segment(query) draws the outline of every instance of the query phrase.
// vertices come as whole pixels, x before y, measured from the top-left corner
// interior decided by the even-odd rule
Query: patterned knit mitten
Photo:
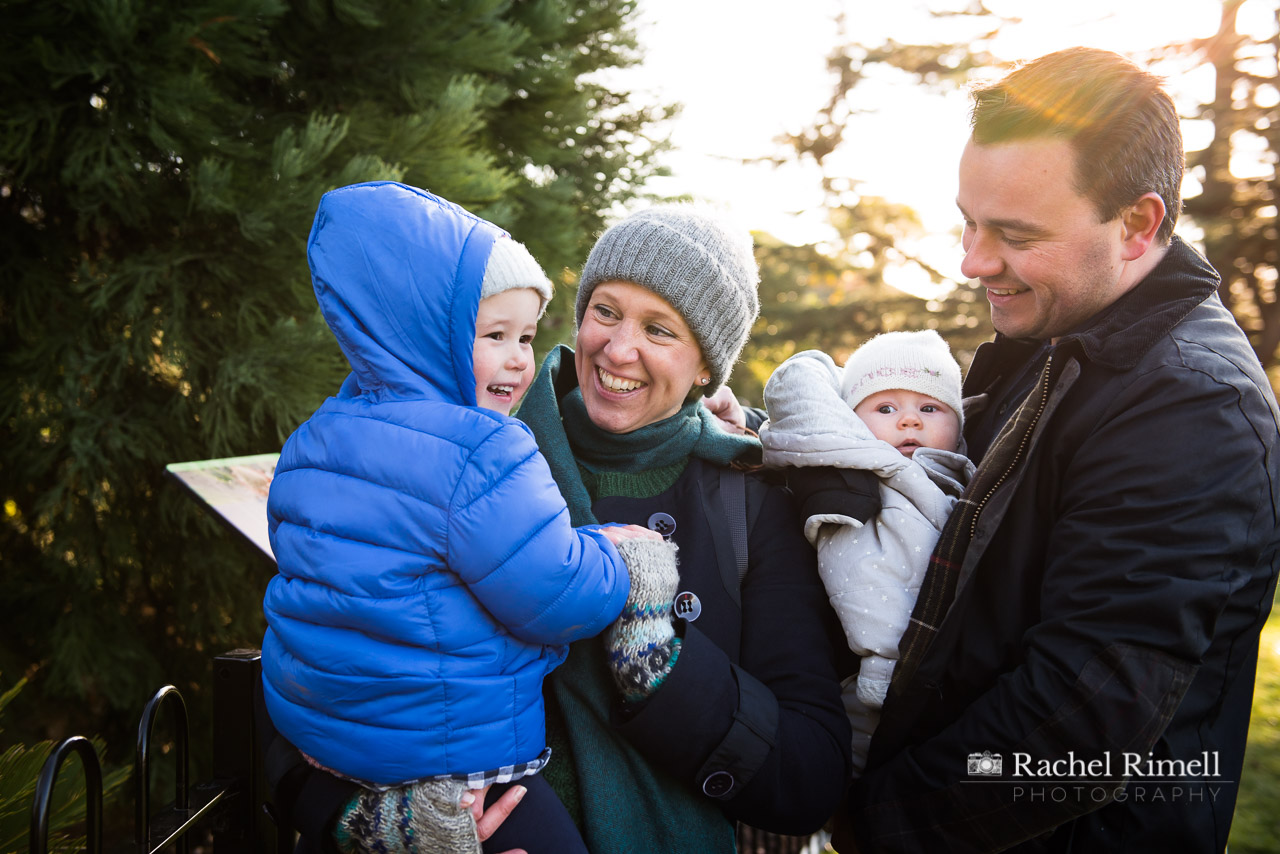
[[[338,821],[335,837],[339,850],[346,854],[480,854],[481,850],[474,819],[469,809],[460,806],[459,802],[466,789],[465,783],[453,780],[432,780],[394,788],[381,792],[366,790],[349,801]]]
[[[674,543],[647,539],[630,539],[617,544],[616,548],[627,564],[631,579],[630,592],[621,614],[605,633],[605,642],[612,674],[625,700],[636,703],[655,692],[675,664],[679,653],[680,639],[675,636],[673,621],[673,603],[679,581],[676,558],[677,548]]]

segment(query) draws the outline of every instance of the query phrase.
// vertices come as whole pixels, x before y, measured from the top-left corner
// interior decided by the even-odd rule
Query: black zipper
[[[970,543],[976,536],[976,528],[981,513],[987,502],[1007,478],[1017,465],[1046,406],[1049,393],[1048,379],[1052,364],[1052,352],[1047,357],[1038,385],[1043,387],[1037,410],[1031,423],[1024,432],[1023,436],[1012,460],[998,479],[982,498],[975,510],[971,524],[970,535]]]

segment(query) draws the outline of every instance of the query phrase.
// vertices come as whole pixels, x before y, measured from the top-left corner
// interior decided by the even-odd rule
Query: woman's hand
[[[615,546],[624,541],[633,539],[652,540],[663,540],[662,535],[655,531],[633,524],[622,526],[613,526],[603,527],[599,529]]]
[[[482,843],[493,835],[523,798],[527,790],[522,786],[514,786],[507,791],[493,804],[486,811],[484,804],[490,785],[480,790],[464,794],[460,805],[470,808],[475,821],[478,838]],[[525,854],[524,849],[511,849],[502,854]]]

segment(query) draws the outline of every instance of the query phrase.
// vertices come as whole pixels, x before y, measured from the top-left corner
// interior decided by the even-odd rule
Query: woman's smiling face
[[[575,349],[575,370],[590,419],[597,426],[611,433],[628,433],[676,414],[694,387],[710,374],[699,346],[685,319],[666,300],[644,287],[629,282],[616,280],[600,283],[593,290],[578,331]]]

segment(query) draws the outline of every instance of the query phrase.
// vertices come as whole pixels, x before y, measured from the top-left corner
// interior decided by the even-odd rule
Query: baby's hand
[[[610,526],[599,529],[615,546],[624,540],[638,539],[663,540],[662,536],[655,531],[632,524],[624,526]]]

